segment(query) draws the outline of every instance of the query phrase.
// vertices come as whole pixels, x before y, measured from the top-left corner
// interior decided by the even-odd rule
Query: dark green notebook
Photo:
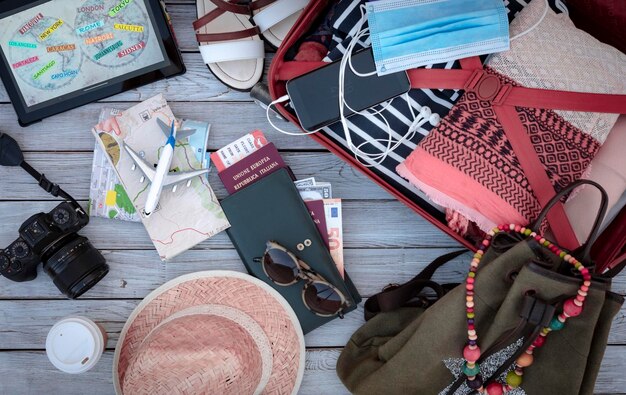
[[[346,272],[344,281],[341,277],[319,232],[287,171],[282,169],[224,199],[221,204],[231,225],[227,232],[249,273],[269,284],[284,296],[297,314],[303,330],[305,334],[337,317],[320,317],[309,310],[303,303],[302,296],[303,282],[284,287],[274,283],[266,276],[260,263],[254,262],[254,258],[264,255],[267,241],[274,240],[291,251],[345,295],[350,305],[345,312],[354,310],[362,299]],[[297,245],[308,239],[312,242],[310,247],[306,247],[303,251],[298,251]]]

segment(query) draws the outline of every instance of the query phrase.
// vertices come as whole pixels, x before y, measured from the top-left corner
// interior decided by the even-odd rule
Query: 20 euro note
[[[342,203],[341,199],[324,199],[324,204],[326,223],[328,229],[329,245],[330,253],[342,277],[344,277],[344,265],[343,242],[342,208]]]
[[[309,177],[311,178],[301,179],[296,181],[293,183],[297,186],[295,187],[300,187],[315,186],[316,184],[315,178],[313,177]]]
[[[296,185],[297,188],[301,195],[303,200],[307,201],[310,200],[332,199],[332,186],[328,183],[318,183],[315,185]]]

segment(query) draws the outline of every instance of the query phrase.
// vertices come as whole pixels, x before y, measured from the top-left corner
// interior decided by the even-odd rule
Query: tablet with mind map
[[[157,23],[159,18],[165,19],[160,8],[154,11],[153,0],[50,0],[35,2],[0,15],[0,47],[18,98],[27,113],[61,101],[76,98],[100,87],[125,81],[170,66],[171,61]]]

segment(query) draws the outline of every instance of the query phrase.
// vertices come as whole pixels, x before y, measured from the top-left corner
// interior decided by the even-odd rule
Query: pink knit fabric
[[[476,223],[486,232],[496,224],[507,223],[528,223],[538,215],[541,208],[502,127],[489,102],[480,100],[474,92],[468,91],[433,131],[422,141],[418,147],[397,169],[398,173],[423,190],[438,204],[454,209]],[[553,111],[524,108],[518,108],[518,114],[555,189],[559,190],[581,177],[600,145],[595,139],[576,128]],[[487,68],[492,75],[497,76],[503,84],[516,85],[513,81]]]

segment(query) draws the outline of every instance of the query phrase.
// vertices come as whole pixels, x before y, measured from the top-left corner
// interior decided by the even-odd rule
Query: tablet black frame
[[[159,80],[184,74],[186,70],[181,53],[178,47],[172,27],[163,2],[159,0],[144,0],[154,12],[155,29],[157,36],[162,42],[170,65],[117,83],[110,84],[90,90],[76,97],[68,99],[61,97],[51,100],[50,104],[40,109],[28,111],[28,107],[24,106],[20,97],[19,88],[11,76],[11,70],[7,69],[6,57],[0,52],[0,77],[5,87],[18,118],[20,126],[26,126],[51,116],[139,87]],[[0,15],[21,8],[29,8],[30,4],[43,2],[40,0],[0,0]]]

